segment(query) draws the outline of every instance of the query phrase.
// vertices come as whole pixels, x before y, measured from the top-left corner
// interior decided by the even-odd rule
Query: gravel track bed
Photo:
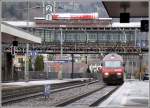
[[[97,88],[101,87],[105,84],[102,84],[100,82],[92,84],[79,87],[71,89],[70,89],[63,91],[57,92],[50,94],[50,97],[46,99],[45,98],[44,96],[40,96],[32,98],[29,98],[19,102],[5,105],[6,106],[15,106],[19,107],[17,106],[24,107],[47,107],[54,106],[54,104],[59,102],[63,100],[71,97],[74,96],[78,95],[78,94],[93,90]]]
[[[76,102],[73,103],[67,106],[68,107],[72,108],[70,107],[73,106],[71,107],[75,106],[84,106],[82,107],[87,106],[89,106],[100,98],[104,96],[104,95],[108,93],[112,90],[116,88],[116,86],[108,86],[104,88],[88,96],[76,101]]]

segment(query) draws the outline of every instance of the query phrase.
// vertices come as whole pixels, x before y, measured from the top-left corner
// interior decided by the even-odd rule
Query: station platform
[[[148,104],[149,96],[149,83],[148,79],[147,81],[131,80],[126,80],[124,84],[114,93],[106,100],[105,101],[101,103],[99,107],[102,108],[108,108],[106,107],[113,108],[149,108],[148,106],[149,102]]]
[[[52,80],[46,80],[32,81],[24,82],[26,81],[16,82],[2,83],[1,82],[2,88],[3,89],[15,88],[20,87],[18,88],[22,87],[33,86],[39,85],[54,84],[58,84],[72,82],[82,81],[86,81],[90,79],[88,78],[73,78],[75,79],[70,79],[56,80],[58,79]]]

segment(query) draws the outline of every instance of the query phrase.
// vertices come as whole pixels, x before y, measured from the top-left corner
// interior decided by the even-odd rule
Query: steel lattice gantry
[[[112,44],[108,43],[110,44],[103,43],[105,44],[99,43],[64,43],[62,47],[63,49],[63,53],[66,54],[98,54],[102,52],[105,53],[109,53],[114,52],[122,54],[136,54],[148,52],[148,49],[146,48],[141,48],[133,45],[123,44],[119,43],[121,44]],[[39,53],[43,53],[56,54],[60,54],[61,47],[60,43],[53,43],[49,44],[45,44],[41,45],[35,44],[30,45],[29,52],[34,51],[38,52]],[[16,53],[25,53],[26,49],[27,48],[22,45],[24,44],[20,45],[16,48]],[[10,45],[3,45],[3,51],[7,52],[11,52],[11,48]]]
[[[34,51],[35,50],[40,53],[47,53],[60,54],[61,48],[61,41],[60,43],[61,38],[60,34],[62,29],[63,38],[63,42],[62,46],[64,55],[65,54],[97,54],[103,52],[108,53],[113,52],[127,54],[131,53],[134,54],[138,54],[142,52],[147,52],[148,50],[147,45],[144,47],[138,46],[137,44],[139,37],[141,40],[141,35],[142,35],[139,30],[139,26],[138,23],[132,23],[125,26],[120,25],[116,26],[117,25],[116,23],[112,23],[111,19],[107,19],[99,20],[101,19],[91,20],[54,20],[50,21],[42,20],[37,19],[36,21],[35,19],[35,26],[29,28],[25,27],[22,27],[23,29],[28,30],[35,35],[39,35],[42,39],[42,43],[41,45],[35,44],[30,44],[30,51]],[[25,48],[21,45],[17,47],[16,52],[20,53],[24,53],[25,52]],[[6,51],[10,52],[11,50],[10,45],[5,45],[3,48],[4,51]],[[122,40],[126,40],[127,41],[122,41]],[[137,37],[137,33],[139,33],[138,35]],[[147,36],[146,38],[143,38],[146,40]],[[144,37],[143,35],[142,38]]]

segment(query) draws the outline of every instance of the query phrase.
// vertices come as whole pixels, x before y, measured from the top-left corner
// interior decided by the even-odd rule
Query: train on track
[[[103,83],[110,84],[114,83],[117,84],[122,84],[124,81],[124,77],[125,69],[124,64],[123,57],[115,53],[110,53],[112,54],[105,55],[105,56],[102,61],[102,67],[100,71],[101,71],[103,81],[105,82]]]

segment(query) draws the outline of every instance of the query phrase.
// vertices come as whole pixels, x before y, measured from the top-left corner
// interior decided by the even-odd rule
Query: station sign
[[[31,51],[30,54],[32,57],[36,57],[34,56],[38,55],[37,51]]]
[[[51,85],[50,84],[46,84],[45,86],[44,84],[44,92],[43,93],[45,97],[50,95],[51,91]]]
[[[72,60],[54,60],[52,61],[48,61],[45,63],[58,63],[62,64],[72,62]]]

